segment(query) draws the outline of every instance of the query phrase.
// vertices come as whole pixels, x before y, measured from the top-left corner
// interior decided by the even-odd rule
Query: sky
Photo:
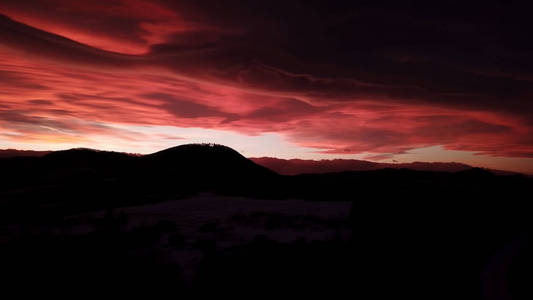
[[[268,1],[200,0],[194,1],[136,0],[85,1],[55,0],[0,0],[0,148],[51,150],[84,147],[135,153],[148,153],[181,144],[195,142],[214,142],[231,146],[246,156],[314,159],[353,158],[387,162],[434,161],[457,161],[477,166],[533,173],[533,21],[526,1],[360,1]]]

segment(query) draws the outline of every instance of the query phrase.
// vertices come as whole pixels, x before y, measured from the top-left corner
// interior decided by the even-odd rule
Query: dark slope
[[[53,218],[63,214],[122,205],[129,203],[138,203],[145,200],[135,197],[135,191],[129,188],[130,184],[127,178],[135,168],[136,158],[127,154],[86,149],[73,149],[69,150],[52,152],[42,157],[17,157],[0,159],[0,166],[3,171],[0,175],[0,202],[4,209],[2,216],[7,219],[20,218],[37,222],[41,219]]]
[[[532,228],[530,195],[533,187],[531,180],[523,176],[497,176],[483,169],[471,169],[456,173],[419,172],[402,170],[389,170],[378,176],[383,185],[369,178],[361,181],[366,187],[363,194],[354,200],[352,215],[354,238],[358,242],[359,272],[357,280],[360,284],[362,294],[372,294],[375,299],[387,299],[400,295],[415,299],[448,299],[456,297],[463,299],[494,299],[481,297],[503,293],[502,299],[528,299],[532,293],[526,289],[531,281],[531,255],[530,248]],[[521,265],[528,265],[521,270],[512,269]],[[520,252],[523,258],[513,257]]]

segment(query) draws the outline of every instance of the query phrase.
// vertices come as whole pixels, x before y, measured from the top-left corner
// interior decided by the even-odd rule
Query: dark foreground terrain
[[[0,261],[3,291],[34,292],[59,296],[93,295],[101,297],[110,294],[161,297],[219,296],[230,295],[248,297],[325,295],[329,298],[354,297],[362,299],[533,299],[531,232],[531,178],[520,175],[497,175],[481,169],[467,169],[456,172],[438,172],[395,169],[282,176],[256,164],[229,148],[215,145],[185,145],[144,156],[79,149],[49,153],[42,157],[0,158]]]

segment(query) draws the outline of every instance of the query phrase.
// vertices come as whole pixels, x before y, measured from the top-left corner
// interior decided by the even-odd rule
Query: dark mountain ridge
[[[399,169],[406,169],[423,171],[454,172],[467,170],[474,167],[467,164],[454,162],[423,162],[399,163],[385,163],[353,159],[327,159],[317,160],[295,159],[283,159],[272,157],[250,157],[248,159],[281,175],[292,175],[318,173],[333,173],[347,171],[364,171],[384,169],[388,168]],[[179,154],[175,151],[180,151],[182,156],[188,156],[187,152],[191,153],[198,150],[193,143],[174,147],[147,155],[96,150],[85,148],[80,148],[56,151],[39,151],[10,149],[0,150],[0,159],[4,158],[23,157],[41,157],[51,153],[69,151],[92,151],[100,153],[108,153],[125,154],[129,156],[139,157],[143,156],[152,157],[159,153],[168,158],[170,153]],[[517,172],[491,169],[486,169],[498,175],[508,175],[517,174]],[[218,150],[217,145],[211,145]],[[198,153],[193,155],[196,156],[201,155]],[[212,151],[214,155],[216,151]]]
[[[522,186],[530,179],[520,175],[499,176],[486,170],[475,168],[468,168],[455,172],[422,171],[393,168],[381,168],[364,171],[349,171],[295,175],[291,176],[280,175],[248,159],[229,147],[212,144],[191,144],[174,147],[148,155],[138,156],[123,153],[83,149],[75,149],[51,152],[41,157],[17,157],[0,159],[0,164],[4,171],[0,175],[0,195],[4,199],[25,199],[31,202],[37,199],[51,198],[58,202],[75,206],[82,202],[94,207],[121,205],[189,195],[193,193],[204,192],[280,199],[293,198],[320,200],[352,200],[364,195],[370,196],[377,193],[399,193],[416,198],[420,195],[435,197],[451,196],[459,191],[488,190],[492,188],[517,185]]]

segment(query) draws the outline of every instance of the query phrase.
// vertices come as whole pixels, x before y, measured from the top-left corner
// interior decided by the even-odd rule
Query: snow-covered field
[[[207,249],[221,250],[246,244],[258,237],[265,238],[280,243],[291,243],[303,240],[307,242],[348,240],[352,236],[348,224],[348,219],[351,202],[328,202],[293,200],[265,200],[249,198],[220,196],[208,194],[201,194],[190,198],[164,201],[159,203],[115,209],[111,212],[105,211],[92,212],[70,217],[74,224],[59,234],[75,235],[88,233],[98,228],[100,222],[111,214],[111,219],[119,220],[121,231],[132,232],[139,228],[153,228],[159,224],[165,224],[172,228],[161,235],[156,245],[161,259],[181,265],[184,275],[192,274]]]

